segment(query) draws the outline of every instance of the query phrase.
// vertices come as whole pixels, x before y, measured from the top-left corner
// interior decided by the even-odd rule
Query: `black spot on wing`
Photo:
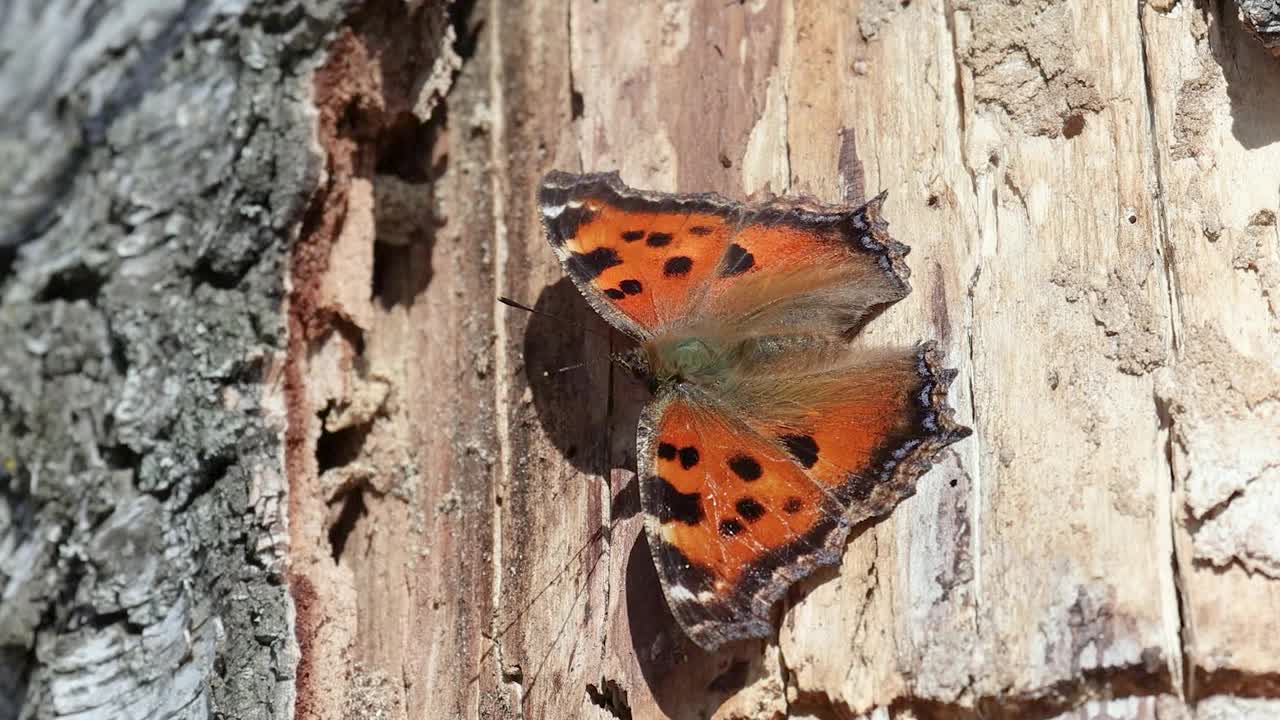
[[[620,235],[625,242],[634,242],[641,239],[645,236],[645,231],[641,230],[631,230],[625,231]]]
[[[682,493],[661,476],[655,476],[647,480],[650,484],[650,492],[655,501],[654,514],[663,523],[676,521],[691,525],[699,524],[704,517],[700,494],[696,493]]]
[[[755,264],[754,256],[744,248],[736,243],[731,243],[727,249],[718,274],[722,277],[729,277],[743,273],[751,269]]]
[[[715,577],[710,569],[689,560],[687,556],[676,546],[664,541],[656,541],[659,556],[674,583],[689,589],[694,595],[707,591],[714,591]]]
[[[658,455],[661,459],[668,460],[672,460],[676,457],[677,449],[672,443],[660,442],[658,449]]]
[[[748,481],[753,481],[759,479],[762,475],[762,469],[758,462],[753,458],[744,454],[739,454],[730,458],[727,463],[730,469],[743,480]]]
[[[688,231],[692,234],[698,236],[703,236],[708,235],[714,232],[713,228],[699,225],[688,227]]]
[[[660,247],[668,245],[673,240],[673,235],[669,233],[659,232],[650,232],[646,240],[646,244],[652,247]]]
[[[690,469],[698,463],[700,456],[696,447],[690,446],[680,448],[679,453],[680,463],[685,470]]]
[[[612,288],[607,288],[609,289],[604,290],[604,294],[611,299],[616,300],[622,299],[626,296],[624,292],[620,290]]]
[[[799,511],[803,506],[803,501],[797,496],[790,496],[784,501],[783,510],[789,514],[793,514]]]
[[[721,535],[727,537],[731,537],[741,533],[744,529],[742,523],[735,519],[726,519],[721,521],[718,528]]]
[[[780,436],[779,440],[795,459],[807,468],[811,468],[816,464],[818,456],[818,446],[811,436],[800,434]]]
[[[575,252],[570,255],[568,266],[571,272],[576,274],[580,280],[589,281],[597,277],[607,269],[622,264],[621,260],[616,251],[607,247],[599,247],[587,253],[581,253]]]
[[[735,504],[735,508],[740,516],[748,522],[754,522],[764,515],[766,511],[764,507],[752,497],[744,497],[737,500]]]
[[[619,285],[619,289],[627,295],[632,295],[639,294],[643,289],[642,285],[638,280],[632,279],[623,279]]]
[[[664,275],[668,277],[683,276],[689,272],[693,264],[692,259],[686,256],[675,256],[667,260],[664,264],[663,271]]]
[[[549,223],[553,228],[550,236],[558,236],[559,242],[552,240],[553,245],[560,245],[576,236],[580,227],[590,221],[595,213],[585,205],[577,208],[566,207],[560,215]]]

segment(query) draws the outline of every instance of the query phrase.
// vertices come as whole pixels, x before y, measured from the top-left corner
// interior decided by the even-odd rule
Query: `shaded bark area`
[[[286,462],[290,491],[290,586],[296,602],[300,651],[297,716],[307,718],[376,717],[470,716],[487,703],[493,676],[478,671],[495,650],[486,638],[491,622],[493,507],[495,369],[491,358],[493,285],[488,133],[490,122],[484,110],[490,86],[484,58],[473,55],[477,22],[470,5],[387,1],[362,4],[337,30],[313,79],[319,144],[328,172],[311,200],[290,260],[289,343],[284,389],[289,421]]]

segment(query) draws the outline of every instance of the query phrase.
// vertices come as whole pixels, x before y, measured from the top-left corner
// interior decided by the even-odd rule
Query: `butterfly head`
[[[657,389],[653,374],[651,370],[646,347],[638,346],[619,353],[614,353],[611,358],[613,363],[626,370],[636,379],[646,384],[652,393]]]

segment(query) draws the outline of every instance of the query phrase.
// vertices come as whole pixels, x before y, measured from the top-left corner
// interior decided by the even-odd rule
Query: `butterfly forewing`
[[[889,238],[879,215],[882,196],[858,209],[836,212],[780,201],[752,211],[744,210],[720,265],[722,269],[702,289],[692,315],[717,322],[731,332],[748,333],[803,332],[811,334],[839,335],[858,325],[872,307],[896,302],[910,291],[905,279],[910,275],[901,259],[908,249]]]
[[[550,241],[571,279],[608,321],[637,338],[649,337],[658,328],[687,316],[692,293],[713,273],[733,228],[726,218],[734,211],[734,204],[715,196],[655,197],[628,190],[614,174],[576,176],[553,172],[544,179],[540,194],[540,208]]]
[[[741,204],[713,194],[673,195],[635,191],[623,185],[616,173],[579,175],[552,171],[544,178],[539,195],[540,210],[549,240],[569,276],[592,305],[613,325],[639,339],[682,328],[690,322],[744,315],[753,305],[753,298],[805,288],[814,302],[804,308],[815,328],[841,324],[851,313],[860,317],[869,306],[897,301],[907,293],[905,247],[891,240],[879,218],[880,197],[858,209],[840,211],[792,201],[779,201],[760,207]],[[784,324],[798,315],[792,304],[761,315],[761,323]],[[751,287],[749,292],[733,292],[738,286]]]

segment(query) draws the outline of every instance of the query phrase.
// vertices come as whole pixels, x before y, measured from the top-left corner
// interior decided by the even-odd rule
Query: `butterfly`
[[[838,563],[852,525],[888,513],[909,494],[942,448],[971,434],[954,420],[945,395],[957,371],[942,368],[940,353],[931,342],[907,349],[853,350],[850,341],[872,313],[908,295],[907,247],[891,239],[881,215],[884,194],[857,209],[793,198],[746,205],[712,194],[667,194],[630,189],[616,173],[576,175],[553,170],[540,182],[539,208],[547,238],[570,278],[596,312],[638,344],[618,360],[648,384],[654,396],[641,413],[637,438],[637,474],[648,542],[667,603],[686,634],[703,649],[714,650],[729,641],[770,636],[772,607],[789,587],[822,566]]]

